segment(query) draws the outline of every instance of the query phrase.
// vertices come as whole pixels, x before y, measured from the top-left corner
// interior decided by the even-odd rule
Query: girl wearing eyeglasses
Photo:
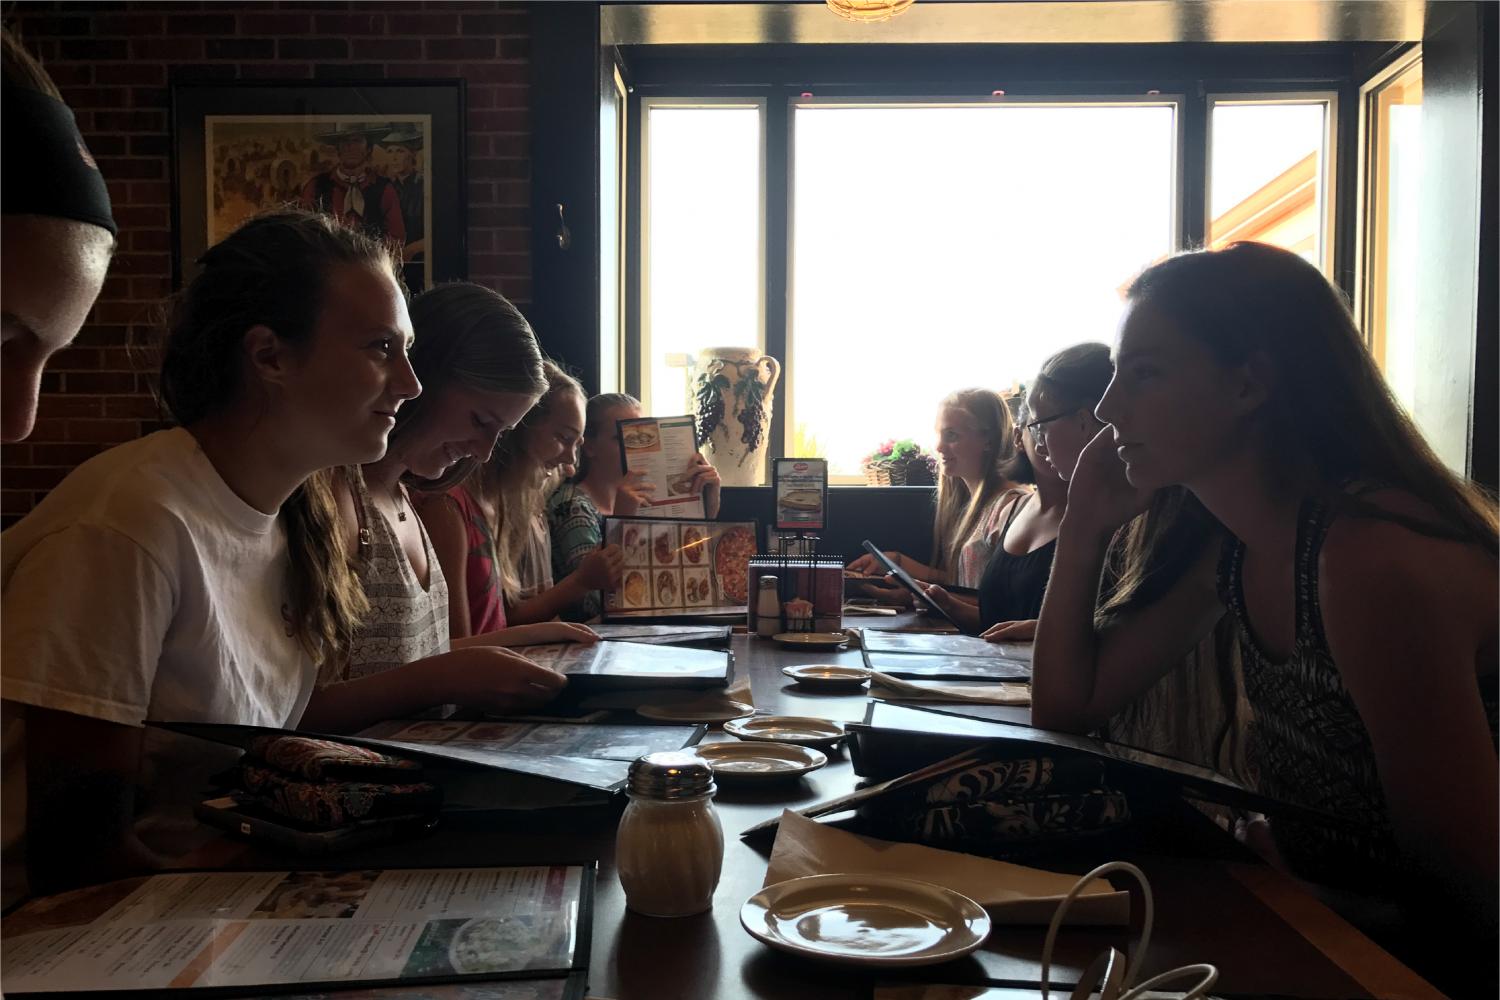
[[[1114,372],[1106,344],[1088,343],[1067,348],[1046,360],[1034,382],[1015,433],[1016,457],[1006,474],[1015,481],[1036,483],[1036,491],[1017,494],[1000,510],[998,536],[979,581],[976,599],[954,594],[939,586],[926,587],[926,592],[961,627],[996,642],[1032,640],[1067,499],[1067,484],[1080,452],[1102,426],[1092,412]]]
[[[1116,348],[1116,373],[1096,412],[1108,424],[1079,457],[1036,637],[1032,719],[1039,727],[1092,731],[1171,670],[1226,612],[1235,620],[1246,694],[1253,712],[1246,752],[1262,793],[1340,817],[1325,824],[1271,818],[1275,853],[1294,871],[1322,882],[1411,888],[1494,940],[1497,891],[1496,661],[1497,657],[1497,509],[1491,496],[1445,467],[1392,397],[1339,294],[1315,267],[1290,252],[1259,244],[1238,244],[1222,250],[1183,254],[1148,268],[1133,284]],[[1095,615],[1106,552],[1119,528],[1145,510],[1120,541],[1119,582]]]

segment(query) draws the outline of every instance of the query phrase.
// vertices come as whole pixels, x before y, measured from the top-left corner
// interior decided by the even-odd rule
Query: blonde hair
[[[547,388],[535,405],[512,431],[501,437],[490,460],[471,476],[468,487],[495,513],[491,527],[495,543],[497,568],[504,600],[512,603],[524,591],[518,565],[528,542],[532,519],[542,514],[547,497],[560,481],[560,475],[546,473],[531,459],[526,447],[526,440],[531,430],[547,420],[560,400],[570,393],[586,398],[581,384],[551,360],[543,360],[542,365]]]
[[[956,476],[940,475],[938,479],[932,546],[934,564],[951,575],[956,567],[959,550],[972,533],[990,506],[1015,485],[1006,473],[1013,467],[1015,455],[1014,424],[1009,406],[1001,395],[988,389],[970,388],[952,393],[942,401],[940,409],[958,409],[971,416],[986,442],[983,478],[978,489],[971,492],[967,484]]]

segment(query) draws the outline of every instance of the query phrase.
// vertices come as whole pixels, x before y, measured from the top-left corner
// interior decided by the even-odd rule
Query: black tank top
[[[999,622],[1036,619],[1039,615],[1056,548],[1056,539],[1025,554],[1013,555],[1004,550],[1009,528],[1022,507],[1035,497],[1034,492],[1015,502],[1003,526],[999,541],[986,565],[978,590],[981,631]]]

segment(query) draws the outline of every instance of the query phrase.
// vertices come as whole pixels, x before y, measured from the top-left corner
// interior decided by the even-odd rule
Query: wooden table
[[[349,866],[494,865],[599,860],[589,995],[617,1000],[704,1000],[741,997],[822,1000],[868,997],[876,977],[775,952],[749,936],[738,923],[741,904],[762,887],[770,845],[767,838],[747,844],[737,834],[787,807],[803,807],[851,790],[856,779],[845,756],[836,753],[828,767],[788,786],[751,791],[721,789],[716,803],[727,836],[723,872],[710,913],[683,919],[648,918],[628,912],[613,864],[614,809],[541,818],[516,814],[452,817],[429,839],[359,851],[339,860]],[[1442,995],[1291,881],[1245,855],[1215,828],[1214,857],[1172,857],[1145,850],[1127,857],[1146,871],[1155,892],[1157,921],[1146,974],[1192,962],[1212,962],[1221,970],[1215,993],[1317,998],[1378,996],[1427,997]],[[860,663],[858,651],[830,654],[785,651],[764,640],[735,635],[736,670],[749,673],[756,707],[780,714],[817,716],[844,721],[862,720],[866,697],[814,695],[797,688],[779,672],[783,666],[807,662]],[[932,983],[1037,982],[1044,928],[997,927],[983,950],[964,960],[888,978]],[[1072,928],[1059,936],[1054,977],[1071,985],[1089,959],[1106,946],[1126,944],[1125,932]],[[193,857],[194,865],[261,866],[289,864],[288,858],[226,840]],[[1084,853],[1054,867],[1081,872],[1115,857]],[[1026,709],[1008,709],[1018,721],[1026,721]],[[898,624],[894,619],[877,619],[874,626]]]

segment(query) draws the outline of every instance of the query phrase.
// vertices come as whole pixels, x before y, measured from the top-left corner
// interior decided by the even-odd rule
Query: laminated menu
[[[29,902],[3,919],[3,991],[11,996],[69,991],[247,990],[440,983],[489,980],[563,980],[586,967],[589,954],[595,870],[590,864],[479,868],[169,873],[115,882]]]
[[[862,649],[865,665],[871,669],[894,677],[936,680],[997,681],[1029,680],[1031,676],[1030,644],[991,643],[980,638],[964,635],[902,632],[867,628],[862,631]]]
[[[706,513],[700,493],[693,489],[694,461],[698,455],[694,417],[685,415],[680,417],[640,418],[618,421],[623,465],[626,471],[643,473],[645,483],[653,488],[651,497],[641,509],[642,514],[658,518],[703,518]]]
[[[568,676],[570,691],[584,693],[606,690],[660,687],[683,688],[719,687],[727,685],[733,658],[729,651],[701,649],[617,641],[602,641],[591,645],[561,643],[512,647],[514,651],[543,666]]]
[[[625,565],[619,588],[605,592],[604,613],[606,620],[666,618],[721,614],[743,615],[747,610],[748,564],[757,547],[757,522],[728,522],[605,517],[604,541],[622,547]]]
[[[656,645],[728,645],[732,634],[732,627],[727,625],[668,625],[646,624],[595,624],[590,627],[604,639]]]
[[[386,720],[361,731],[362,737],[462,748],[551,756],[631,762],[648,753],[680,750],[698,742],[706,728],[702,726],[631,725],[439,720]]]

